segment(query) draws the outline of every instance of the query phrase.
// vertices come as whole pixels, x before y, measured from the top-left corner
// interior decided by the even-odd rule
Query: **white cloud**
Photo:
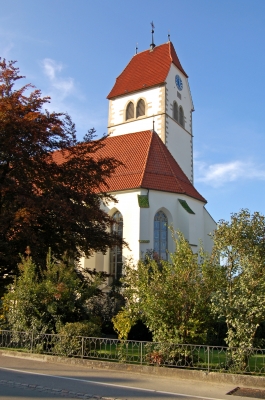
[[[231,182],[250,179],[251,180],[265,180],[265,167],[257,165],[251,161],[242,161],[238,160],[225,163],[219,163],[207,165],[207,163],[195,160],[195,170],[197,173],[197,181],[199,181],[214,187],[219,187]]]
[[[75,90],[74,78],[69,77],[63,78],[59,76],[63,69],[63,65],[49,58],[45,58],[42,62],[42,66],[45,74],[48,78],[53,89],[57,93],[53,93],[53,97],[55,95],[61,100],[65,99],[68,96],[74,94]]]

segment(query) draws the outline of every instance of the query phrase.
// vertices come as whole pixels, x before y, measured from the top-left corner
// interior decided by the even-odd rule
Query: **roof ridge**
[[[150,155],[150,150],[154,134],[155,133],[150,130],[148,132],[152,133],[151,134],[148,148],[147,155],[145,159],[143,170],[141,178],[141,184],[140,182],[141,186],[143,184],[143,180],[145,175],[147,163]]]

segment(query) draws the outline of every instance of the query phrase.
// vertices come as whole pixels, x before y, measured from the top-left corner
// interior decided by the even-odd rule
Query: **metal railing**
[[[116,339],[75,336],[65,336],[54,334],[42,334],[34,332],[20,332],[0,330],[0,348],[5,349],[15,349],[21,351],[29,351],[34,353],[102,360],[105,361],[118,362],[176,368],[184,368],[208,371],[263,375],[265,374],[265,349],[253,348],[232,348],[217,346],[182,344],[150,342],[136,341],[123,341]]]

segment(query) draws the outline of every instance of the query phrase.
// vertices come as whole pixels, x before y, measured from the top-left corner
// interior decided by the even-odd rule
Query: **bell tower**
[[[115,84],[107,97],[109,102],[108,135],[112,136],[150,130],[154,129],[164,143],[189,179],[193,184],[193,152],[192,129],[192,113],[194,109],[188,82],[188,77],[179,60],[173,45],[170,40],[162,45],[156,46],[153,39],[153,24],[152,27],[152,42],[148,50],[135,54],[123,71],[117,78]]]

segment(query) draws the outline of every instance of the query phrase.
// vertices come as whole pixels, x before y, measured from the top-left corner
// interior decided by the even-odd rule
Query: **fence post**
[[[210,370],[210,348],[211,347],[207,346],[208,360],[208,374]]]
[[[82,335],[82,345],[81,356],[82,360],[84,356],[84,338]]]
[[[143,343],[141,340],[141,344],[140,349],[141,349],[140,360],[141,366],[142,364],[143,350]]]

